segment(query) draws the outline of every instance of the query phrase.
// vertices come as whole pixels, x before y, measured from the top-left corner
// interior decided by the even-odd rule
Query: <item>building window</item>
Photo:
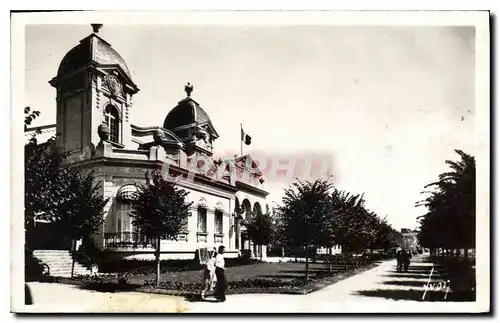
[[[197,229],[198,227],[198,232],[207,232],[207,209],[205,208],[199,207],[198,210],[198,224]]]
[[[215,213],[215,233],[222,234],[223,232],[223,212],[219,210],[216,210]]]
[[[122,241],[128,241],[132,239],[132,235],[133,227],[132,222],[133,218],[130,215],[132,208],[130,201],[120,201],[117,212],[117,231]]]
[[[110,105],[108,105],[105,110],[105,122],[108,127],[109,127],[110,133],[110,141],[117,143],[119,143],[119,116],[118,111],[114,106]]]

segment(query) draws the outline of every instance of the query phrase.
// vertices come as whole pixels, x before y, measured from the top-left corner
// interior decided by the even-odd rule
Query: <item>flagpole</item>
[[[242,127],[242,123],[240,123],[240,156],[243,156],[243,140],[242,135],[243,131]]]

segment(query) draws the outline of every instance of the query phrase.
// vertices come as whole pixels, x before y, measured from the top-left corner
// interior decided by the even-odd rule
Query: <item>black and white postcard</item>
[[[486,313],[490,311],[490,19],[488,11],[330,11],[264,11],[19,12],[11,14],[12,168],[11,253],[12,311],[20,313]]]

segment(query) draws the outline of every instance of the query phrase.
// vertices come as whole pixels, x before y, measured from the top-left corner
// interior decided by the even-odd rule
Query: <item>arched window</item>
[[[117,143],[119,143],[119,115],[118,111],[114,106],[110,105],[108,105],[105,109],[105,122],[108,126],[110,130],[110,141]]]

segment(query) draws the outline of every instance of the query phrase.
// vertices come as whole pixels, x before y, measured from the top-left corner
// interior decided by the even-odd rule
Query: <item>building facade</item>
[[[213,153],[216,140],[219,136],[208,114],[192,96],[193,86],[188,83],[184,88],[186,95],[166,114],[163,124],[150,126],[135,125],[130,117],[132,111],[138,108],[134,106],[133,99],[139,92],[139,88],[133,81],[128,67],[125,61],[110,44],[98,35],[99,26],[94,26],[94,31],[66,54],[61,62],[56,75],[50,82],[56,92],[57,121],[53,127],[44,127],[44,132],[61,134],[56,143],[59,149],[72,152],[65,162],[77,167],[83,172],[93,171],[104,198],[110,198],[105,210],[105,221],[95,243],[111,258],[140,259],[152,259],[154,250],[152,244],[134,227],[130,213],[135,194],[146,181],[145,172],[157,170],[174,179],[178,186],[189,192],[188,201],[192,203],[187,225],[176,241],[161,241],[161,259],[192,259],[199,248],[209,248],[225,245],[227,257],[237,257],[246,251],[257,257],[260,249],[246,238],[243,222],[254,214],[269,211],[263,175],[250,155],[214,160]],[[142,106],[141,111],[148,113]]]

